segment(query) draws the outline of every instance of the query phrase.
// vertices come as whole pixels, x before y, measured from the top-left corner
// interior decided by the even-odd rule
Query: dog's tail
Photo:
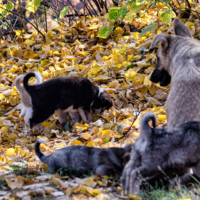
[[[35,152],[37,156],[38,156],[40,160],[46,164],[48,164],[48,156],[46,156],[41,152],[40,148],[40,144],[42,143],[46,143],[47,141],[45,139],[41,139],[41,138],[37,140],[35,144]]]
[[[23,89],[23,88],[20,84],[20,80],[24,80],[23,79],[25,75],[19,75],[12,84],[11,87],[16,86],[20,93],[22,93]]]
[[[33,77],[35,77],[38,83],[42,83],[42,77],[40,73],[35,71],[36,72],[30,72],[24,76],[23,81],[24,88],[28,91],[29,91],[32,86],[28,83],[30,78]]]
[[[156,117],[154,113],[153,112],[149,112],[145,114],[142,118],[140,124],[140,132],[141,136],[147,139],[148,140],[152,133],[152,130],[148,123],[150,119],[152,121],[152,125],[154,129],[156,126]]]

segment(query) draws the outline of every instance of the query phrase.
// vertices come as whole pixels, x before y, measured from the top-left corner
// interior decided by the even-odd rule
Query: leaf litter
[[[16,36],[13,41],[0,40],[0,56],[1,60],[0,67],[1,72],[0,79],[0,171],[1,175],[0,180],[0,199],[16,198],[21,199],[31,199],[31,196],[36,196],[57,198],[88,199],[110,199],[110,195],[114,195],[116,199],[125,198],[119,180],[113,180],[107,176],[89,175],[84,178],[73,178],[62,169],[59,174],[51,175],[47,173],[47,166],[39,161],[34,151],[34,143],[37,138],[43,138],[49,142],[40,145],[42,152],[47,155],[61,148],[74,145],[82,145],[99,148],[118,147],[123,147],[135,141],[139,135],[139,125],[141,117],[145,112],[152,111],[157,115],[157,126],[166,126],[165,102],[169,91],[169,86],[162,87],[149,81],[150,74],[154,69],[156,62],[155,52],[149,52],[151,42],[156,33],[165,33],[172,32],[172,22],[166,25],[160,21],[159,28],[155,27],[154,32],[149,32],[144,29],[142,33],[138,32],[130,32],[128,20],[123,18],[124,27],[119,26],[113,30],[107,39],[97,37],[98,31],[107,19],[106,15],[93,18],[82,18],[71,27],[67,27],[62,24],[49,31],[46,36],[48,42],[44,43],[35,30],[29,35],[16,30]],[[64,127],[59,124],[57,116],[53,116],[32,131],[25,124],[24,119],[19,117],[21,107],[19,93],[16,87],[11,88],[12,83],[18,75],[26,73],[30,71],[39,71],[43,77],[43,81],[62,76],[71,77],[87,77],[94,83],[102,86],[110,95],[115,107],[94,116],[92,124],[77,123],[70,127],[68,122]],[[155,21],[159,5],[140,16],[132,20],[131,25],[137,28],[152,26]],[[198,27],[200,23],[193,15],[187,24],[194,36],[198,38],[200,33]],[[132,124],[139,110],[141,113]],[[133,199],[141,199],[138,195]],[[127,136],[122,135],[128,131]],[[36,80],[31,79],[31,84]]]

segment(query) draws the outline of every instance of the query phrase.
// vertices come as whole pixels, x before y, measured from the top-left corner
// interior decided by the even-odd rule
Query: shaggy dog
[[[46,142],[44,139],[38,139],[35,144],[35,151],[40,160],[45,163],[48,167],[48,171],[51,173],[55,173],[61,168],[67,168],[74,169],[78,171],[82,174],[87,174],[91,172],[95,174],[111,176],[120,178],[123,168],[127,161],[125,157],[131,152],[134,147],[134,143],[128,145],[124,148],[105,148],[105,149],[83,146],[72,146],[61,149],[48,156],[42,154],[39,147],[41,143]]]
[[[168,127],[178,127],[183,124],[190,121],[200,121],[200,58],[200,43],[192,37],[188,29],[178,18],[174,18],[174,29],[175,35],[170,35],[160,34],[155,37],[152,43],[151,47],[154,48],[160,42],[160,46],[157,53],[157,64],[155,69],[150,78],[152,82],[160,82],[161,85],[167,85],[171,82],[171,86],[169,94],[167,98],[166,105],[166,113],[167,115]]]
[[[98,111],[100,112],[110,108],[113,105],[110,97],[108,93],[98,86],[91,83],[87,78],[71,77],[66,78],[66,77],[57,78],[46,81],[38,85],[29,85],[28,81],[31,77],[35,76],[35,73],[31,72],[24,77],[23,82],[24,87],[30,96],[31,97],[32,107],[28,110],[26,123],[29,124],[30,128],[44,121],[50,117],[57,110],[61,111],[61,116],[63,111],[76,116],[77,111],[85,123],[91,122],[92,118],[91,111]]]
[[[155,128],[156,115],[150,112],[145,114],[142,118],[140,126],[141,126],[141,134],[135,144],[135,150],[132,155],[130,160],[124,169],[123,174],[123,188],[127,194],[132,194],[139,191],[141,182],[139,175],[145,178],[155,175],[160,172],[160,168],[164,170],[169,169],[174,169],[188,167],[194,167],[194,174],[200,179],[200,144],[200,122],[189,122],[184,124],[179,127],[175,128],[161,127],[163,128]],[[186,174],[179,178],[180,183],[185,182],[188,177],[188,174]],[[148,120],[152,120],[153,128],[148,125]],[[141,148],[138,148],[138,145],[141,145]]]

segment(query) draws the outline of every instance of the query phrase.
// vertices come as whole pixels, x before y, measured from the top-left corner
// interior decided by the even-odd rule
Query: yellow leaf
[[[39,65],[38,70],[41,74],[43,71],[42,67],[40,66]],[[42,62],[42,61],[41,60],[41,62]]]
[[[134,32],[133,35],[136,40],[139,40],[139,37],[140,33],[138,32]]]
[[[91,139],[91,135],[88,133],[84,133],[81,135],[81,139],[82,138],[86,140],[90,140]]]
[[[43,121],[42,126],[46,127],[51,125],[53,123],[49,122],[44,122]]]
[[[6,152],[5,155],[11,157],[16,155],[15,150],[13,148],[9,148]]]
[[[78,145],[83,145],[83,143],[79,140],[75,140],[70,143],[71,146]]]
[[[81,125],[83,124],[78,123],[77,125],[76,123],[76,131],[84,131],[88,130],[89,125],[87,124]]]
[[[99,145],[96,141],[92,140],[93,141],[88,142],[86,146],[93,147],[99,147]]]
[[[24,178],[21,176],[15,176],[15,175],[10,177],[8,176],[3,178],[6,180],[7,184],[12,190],[17,188],[21,188],[23,186],[24,182]]]
[[[100,138],[103,139],[110,138],[112,135],[113,131],[111,130],[103,130],[101,133]]]
[[[131,133],[133,136],[137,138],[138,136],[139,138],[140,133],[138,132],[133,131],[135,132]]]
[[[46,39],[47,41],[51,41],[52,39],[53,33],[54,32],[50,31],[46,34]]]
[[[91,70],[90,70],[93,75],[95,75],[99,73],[103,68],[101,67],[92,67]]]
[[[145,77],[144,81],[144,85],[147,86],[149,85],[149,79],[150,75],[149,75]]]
[[[93,189],[93,195],[95,196],[100,194],[102,193],[98,190],[100,189]]]
[[[125,74],[126,80],[127,81],[132,81],[134,76],[138,73],[133,70],[128,70],[128,72],[127,70]]]
[[[19,30],[15,30],[15,32],[16,36],[22,35],[20,34],[23,33]]]
[[[66,147],[65,143],[62,142],[62,143],[58,145],[59,148],[63,148]]]
[[[42,66],[46,65],[47,64],[49,60],[47,59],[43,60],[40,61],[42,62],[40,62]]]
[[[34,44],[36,42],[33,40],[26,40],[24,43],[24,44],[29,45],[30,45],[30,46]]]
[[[97,183],[93,180],[93,179],[89,178],[83,183],[87,186],[95,187]]]
[[[141,198],[139,196],[131,194],[129,194],[129,198],[135,200],[141,200]]]
[[[158,118],[162,121],[166,120],[166,115],[158,115]]]
[[[67,187],[64,183],[63,181],[58,178],[57,179],[54,175],[53,177],[52,175],[51,182],[57,186],[62,189],[66,189]]]
[[[37,8],[34,4],[34,2],[31,2],[27,3],[25,7],[28,12],[29,10],[29,13],[33,12],[34,14],[36,12]]]

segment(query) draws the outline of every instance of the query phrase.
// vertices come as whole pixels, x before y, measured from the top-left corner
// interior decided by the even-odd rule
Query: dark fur
[[[44,121],[50,117],[57,109],[64,110],[68,109],[71,105],[75,111],[80,108],[84,110],[87,114],[91,113],[91,109],[93,110],[101,108],[108,109],[112,106],[112,102],[108,93],[104,91],[100,96],[98,96],[99,92],[99,87],[93,84],[86,78],[73,77],[65,78],[66,77],[52,79],[44,82],[38,85],[29,85],[28,82],[29,79],[35,75],[31,72],[24,77],[23,81],[24,87],[31,97],[33,113],[30,117],[30,126],[31,128],[35,125]],[[98,104],[95,103],[98,101]]]
[[[157,61],[156,66],[150,77],[150,81],[155,82],[153,83],[158,83],[159,81],[161,87],[162,86],[168,86],[166,85],[170,84],[171,80],[171,77],[167,70],[163,69],[165,68],[160,69],[160,64],[159,57],[157,57]]]
[[[48,165],[48,169],[50,173],[55,173],[61,168],[69,168],[74,169],[78,171],[83,174],[87,174],[91,172],[95,174],[111,176],[120,178],[124,165],[127,163],[123,160],[123,156],[127,153],[132,151],[134,144],[130,144],[123,148],[107,148],[103,149],[84,146],[72,146],[61,149],[48,156],[42,154],[39,147],[41,142],[47,142],[42,139],[38,139],[35,144],[35,151],[37,155],[41,161]]]
[[[167,127],[151,129],[148,125],[148,123],[144,124],[141,123],[142,130],[145,130],[138,139],[135,144],[135,148],[140,138],[145,136],[145,141],[141,149],[135,149],[129,162],[126,166],[123,172],[123,187],[126,193],[134,193],[139,191],[140,185],[141,183],[138,177],[140,175],[145,178],[153,176],[161,172],[160,171],[159,166],[163,170],[172,169],[172,171],[178,169],[183,169],[186,167],[194,167],[194,174],[200,178],[200,138],[200,122],[188,122],[179,127],[175,128],[167,128]],[[180,183],[185,182],[189,175],[185,174],[184,176],[180,177]],[[149,116],[152,116],[148,113],[143,116],[144,119],[143,122],[148,122]],[[156,119],[155,115],[153,121],[155,121]]]

